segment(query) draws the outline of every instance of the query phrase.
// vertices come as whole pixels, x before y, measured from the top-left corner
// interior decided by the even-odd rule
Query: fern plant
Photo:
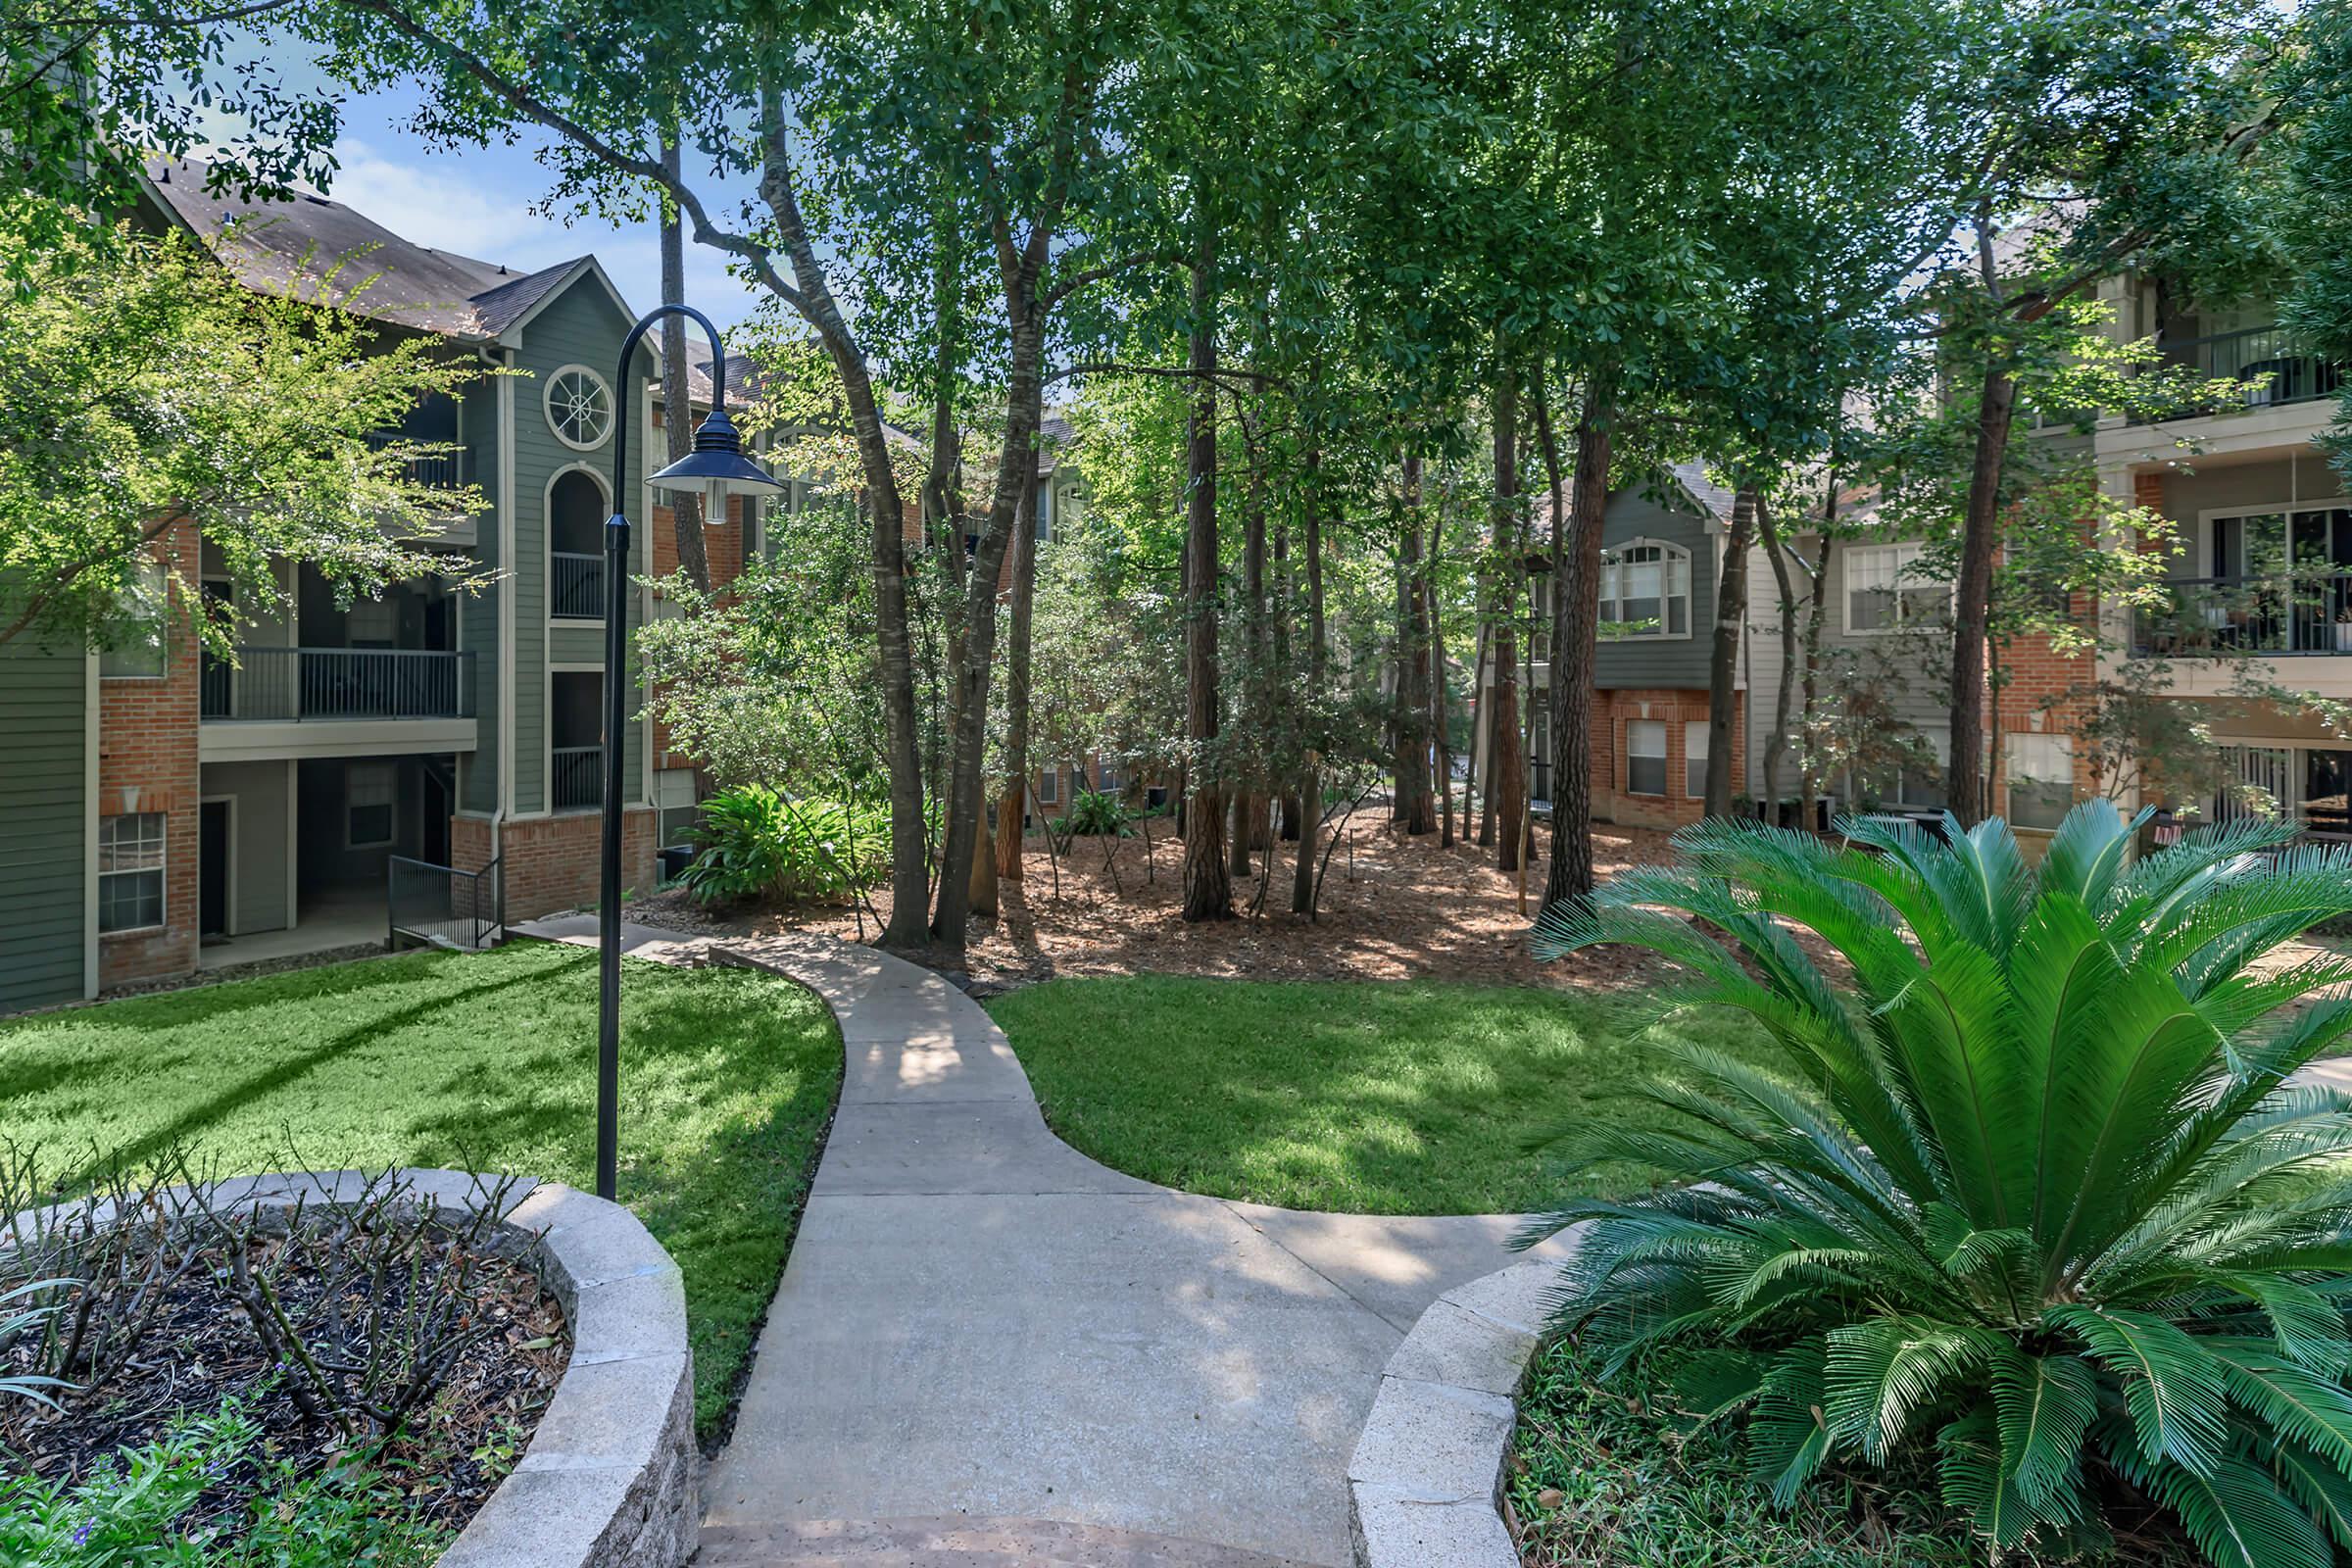
[[[1068,812],[1067,831],[1073,834],[1095,836],[1124,836],[1129,813],[1118,794],[1106,791],[1082,790],[1073,797]]]
[[[1535,938],[1544,957],[1610,942],[1652,950],[1682,971],[1672,1001],[1745,1009],[1776,1045],[1786,1072],[1694,1049],[1641,1093],[1668,1114],[1653,1130],[1596,1128],[1569,1157],[1640,1159],[1671,1178],[1644,1197],[1568,1202],[1528,1234],[1587,1225],[1562,1280],[1561,1310],[1620,1372],[1635,1355],[1659,1355],[1702,1418],[1745,1408],[1753,1471],[1786,1503],[1832,1458],[1875,1463],[1931,1445],[1945,1496],[1996,1549],[2062,1553],[2097,1544],[2103,1502],[2132,1494],[2170,1509],[2211,1561],[2233,1568],[2329,1568],[2333,1544],[2352,1551],[2352,1095],[2292,1077],[2352,1030],[2352,962],[2331,955],[2262,964],[2288,938],[2352,908],[2352,853],[2291,845],[2291,830],[2259,820],[2204,830],[2145,858],[2112,806],[2088,802],[2068,815],[2034,869],[2001,821],[1937,838],[1908,824],[1841,823],[1849,847],[1756,825],[1709,824],[1679,836],[1680,863],[1620,874],[1586,912],[1548,912]],[[1850,995],[1798,937],[1816,937],[1851,967]]]
[[[701,804],[702,821],[687,833],[697,852],[677,880],[686,890],[704,903],[833,897],[875,882],[887,869],[889,822],[887,808],[828,800],[795,799],[760,786],[748,785],[717,792]]]

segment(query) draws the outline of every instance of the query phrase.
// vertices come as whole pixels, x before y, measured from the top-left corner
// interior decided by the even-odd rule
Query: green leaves
[[[1787,1054],[1790,1077],[1694,1053],[1644,1093],[1690,1130],[1656,1136],[1656,1163],[1691,1183],[1599,1207],[1565,1277],[1565,1310],[1606,1344],[1703,1344],[1690,1401],[1709,1418],[1755,1398],[1749,1431],[1758,1480],[1783,1499],[1838,1459],[1881,1465],[1933,1440],[1944,1494],[1997,1548],[2049,1547],[2090,1532],[2087,1450],[2177,1513],[2216,1562],[2307,1563],[2352,1516],[2352,1097],[2280,1081],[2352,1025],[2340,999],[2277,1015],[2341,975],[2334,963],[2254,967],[2285,935],[2352,899],[2352,858],[2329,853],[2248,858],[2276,835],[2232,828],[2132,863],[2126,824],[2103,804],[2077,810],[2038,874],[2023,866],[2000,823],[1940,843],[1907,828],[1863,828],[1870,851],[1838,852],[1779,835],[1715,825],[1684,836],[1687,860],[1604,885],[1589,914],[1550,925],[1561,944],[1630,943],[1650,949],[1693,977],[1679,1000],[1738,1007],[1759,1020]],[[1790,929],[1809,929],[1853,957],[1851,993],[1835,989]]]

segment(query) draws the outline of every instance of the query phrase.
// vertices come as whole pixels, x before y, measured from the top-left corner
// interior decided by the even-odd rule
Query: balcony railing
[[[602,619],[604,613],[603,557],[597,554],[553,552],[551,558],[550,614],[558,618]]]
[[[473,653],[461,651],[296,648],[249,646],[238,649],[238,667],[208,659],[200,682],[200,713],[204,720],[262,720],[267,721],[463,718],[474,716]]]
[[[435,489],[459,489],[474,481],[471,448],[449,445],[415,456],[403,466],[406,477],[413,483]],[[374,432],[368,437],[371,445],[379,448],[399,442],[415,439],[399,431]],[[435,445],[419,440],[418,445]]]
[[[2250,655],[2352,655],[2352,571],[2332,571],[2275,578],[2217,577],[2174,580],[2164,584],[2164,604],[2134,611],[2132,657],[2204,659]]]
[[[2159,340],[2158,348],[2165,365],[2188,368],[2208,377],[2239,383],[2234,395],[2199,401],[2169,412],[2168,417],[2187,417],[2302,403],[2335,396],[2343,383],[2342,368],[2298,349],[2284,327],[2270,325],[2189,339]]]
[[[552,809],[572,810],[598,808],[602,803],[602,746],[553,748],[551,759],[551,786]]]

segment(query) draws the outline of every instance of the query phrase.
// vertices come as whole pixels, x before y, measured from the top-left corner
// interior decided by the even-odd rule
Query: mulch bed
[[[226,1397],[240,1397],[264,1432],[262,1459],[332,1460],[352,1443],[332,1426],[307,1421],[290,1393],[290,1377],[274,1369],[244,1314],[200,1265],[172,1284],[135,1360],[108,1383],[67,1394],[63,1414],[24,1400],[0,1401],[0,1462],[49,1480],[80,1481],[107,1455],[159,1440],[176,1420],[216,1412]],[[525,1446],[568,1361],[568,1335],[560,1308],[530,1267],[520,1261],[486,1256],[472,1279],[472,1319],[494,1326],[456,1360],[440,1390],[381,1454],[381,1469],[399,1474],[420,1516],[456,1531],[489,1496]],[[221,1476],[181,1523],[183,1530],[242,1518],[259,1467],[240,1464]],[[320,1282],[292,1269],[279,1288],[289,1311],[299,1318],[320,1301]],[[387,1281],[388,1295],[408,1288],[405,1279]]]
[[[1496,851],[1465,843],[1441,849],[1438,834],[1409,837],[1392,828],[1379,803],[1355,813],[1331,854],[1316,920],[1288,913],[1296,844],[1282,844],[1260,914],[1248,916],[1257,879],[1236,883],[1236,919],[1189,925],[1180,918],[1182,847],[1165,818],[1152,820],[1150,853],[1138,827],[1106,863],[1104,840],[1080,837],[1057,868],[1038,836],[1030,837],[1021,882],[1002,884],[1000,918],[974,921],[964,966],[978,988],[994,992],[1061,976],[1157,973],[1262,979],[1373,980],[1434,979],[1620,993],[1655,986],[1665,970],[1647,955],[1603,949],[1556,963],[1539,963],[1527,949],[1531,912],[1522,912],[1518,875],[1495,869]],[[677,890],[637,900],[626,908],[630,920],[721,936],[808,929],[848,940],[871,940],[889,909],[889,889],[881,887],[864,914],[850,905],[804,906],[782,910],[710,910]],[[1655,830],[1599,825],[1592,843],[1600,874],[1670,858],[1669,835]],[[1529,874],[1526,910],[1540,906],[1544,863],[1543,830]]]

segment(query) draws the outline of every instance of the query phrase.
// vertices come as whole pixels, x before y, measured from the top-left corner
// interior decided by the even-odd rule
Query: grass
[[[1569,1195],[1621,1188],[1642,1178],[1636,1168],[1599,1166],[1563,1178],[1554,1155],[1529,1145],[1546,1131],[1643,1114],[1640,1106],[1612,1097],[1640,1077],[1670,1035],[1733,1051],[1750,1051],[1759,1037],[1736,1017],[1693,1017],[1646,1034],[1629,1021],[1625,1004],[1522,988],[1415,983],[1292,983],[1143,977],[1061,980],[1009,993],[989,1005],[1023,1062],[1056,1132],[1093,1157],[1133,1175],[1181,1189],[1291,1207],[1384,1214],[1523,1212]]]
[[[588,949],[520,942],[484,955],[422,953],[122,1001],[0,1024],[0,1129],[19,1144],[36,1145],[62,1180],[96,1150],[141,1161],[175,1144],[230,1173],[286,1167],[460,1166],[516,1172],[592,1188],[597,956]],[[689,971],[624,959],[619,1194],[682,1267],[695,1363],[697,1426],[709,1436],[727,1404],[789,1246],[841,1078],[839,1033],[820,1000],[796,985],[741,969]]]

